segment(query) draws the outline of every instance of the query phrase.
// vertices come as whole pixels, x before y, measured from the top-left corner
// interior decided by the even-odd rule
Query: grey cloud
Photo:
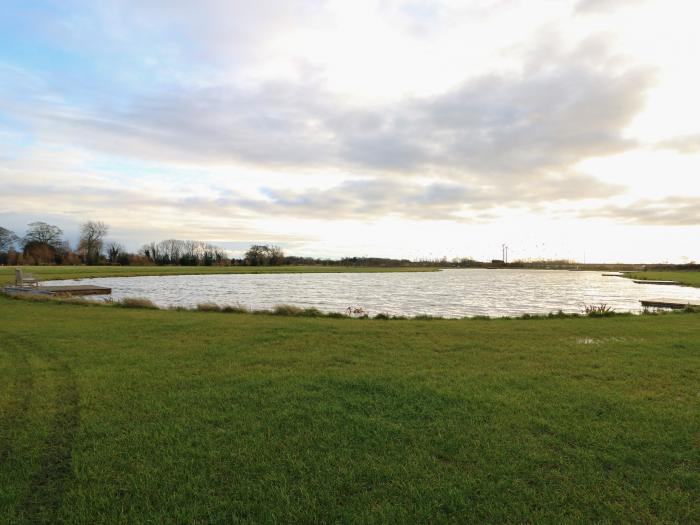
[[[519,184],[511,188],[468,185],[447,180],[434,180],[424,183],[393,178],[353,179],[327,189],[298,191],[266,188],[260,198],[247,198],[235,192],[222,190],[214,197],[191,196],[187,197],[165,196],[139,190],[76,184],[70,186],[43,183],[39,189],[36,184],[18,179],[5,185],[7,192],[12,195],[17,214],[45,209],[47,200],[61,202],[64,216],[83,218],[85,214],[100,215],[104,209],[113,214],[125,209],[131,210],[122,222],[138,224],[146,217],[168,210],[172,213],[183,214],[180,229],[187,228],[189,232],[210,229],[211,217],[240,222],[262,216],[271,216],[301,219],[311,218],[328,220],[347,219],[372,221],[389,216],[419,220],[479,221],[489,216],[489,212],[500,206],[506,206],[536,209],[539,203],[563,200],[577,200],[587,198],[604,198],[619,192],[617,187],[600,183],[591,185],[589,178],[576,174],[566,176],[545,178],[536,185]]]
[[[490,76],[472,81],[452,91],[428,100],[414,100],[377,115],[356,115],[331,123],[345,140],[341,145],[343,157],[368,168],[456,170],[506,178],[528,175],[546,170],[562,170],[588,156],[610,154],[633,146],[622,138],[621,130],[642,107],[645,89],[652,83],[653,76],[649,71],[632,69],[615,74],[560,63],[553,70],[516,78]]]
[[[393,193],[401,196],[400,184],[406,184],[403,197],[432,210],[438,216],[454,215],[445,202],[422,202],[425,196],[409,178],[432,178],[460,188],[470,188],[463,198],[473,207],[608,197],[622,190],[572,172],[572,166],[588,157],[616,153],[636,146],[623,138],[622,131],[644,104],[645,92],[654,82],[655,72],[606,60],[606,41],[595,40],[566,53],[536,51],[520,74],[489,75],[471,79],[445,93],[423,98],[414,97],[378,107],[353,105],[348,99],[326,91],[321,77],[312,71],[302,81],[269,83],[252,87],[214,84],[205,86],[174,85],[168,90],[103,93],[92,101],[81,96],[81,102],[71,102],[70,86],[52,84],[50,79],[35,79],[26,83],[22,71],[6,71],[0,89],[0,109],[31,129],[39,142],[73,146],[161,164],[184,164],[204,168],[208,165],[247,164],[292,174],[324,169],[347,174],[347,178],[386,179]],[[362,197],[378,211],[392,208],[377,196],[382,190],[375,181],[362,193],[352,183],[335,194],[303,196],[323,208],[322,197],[339,199],[337,205],[351,215],[366,213],[358,203]],[[291,210],[303,205],[302,196],[279,197],[278,208]],[[32,89],[17,89],[27,83]]]
[[[679,226],[693,226],[700,225],[700,197],[669,197],[656,200],[647,199],[638,201],[626,206],[610,206],[578,213],[580,218],[603,218],[628,223],[648,225]]]
[[[541,184],[528,187],[524,185],[508,189],[467,186],[447,181],[436,181],[426,184],[414,184],[410,182],[386,179],[352,180],[328,189],[299,192],[269,189],[265,191],[267,199],[253,200],[222,199],[217,203],[222,206],[253,210],[261,214],[311,218],[336,219],[373,219],[377,217],[393,216],[411,219],[474,221],[489,215],[485,211],[504,205],[527,208],[533,208],[542,202],[585,199],[590,198],[607,198],[620,192],[619,187],[602,183],[592,184],[589,178],[578,174],[572,174],[566,177],[548,178],[542,180]]]
[[[302,192],[284,192],[276,190],[268,190],[267,195],[270,200],[260,204],[264,212],[307,217],[311,216],[323,218],[356,219],[373,219],[380,216],[397,216],[416,219],[458,219],[457,213],[464,205],[480,202],[485,196],[479,191],[448,183],[433,183],[422,186],[386,180],[352,180],[327,190]]]
[[[27,109],[23,116],[33,121],[44,137],[127,156],[136,156],[160,162],[218,163],[242,162],[301,170],[318,167],[340,169],[365,174],[378,173],[402,176],[429,173],[462,181],[512,185],[514,180],[538,181],[554,173],[568,171],[569,167],[584,158],[619,152],[634,146],[623,138],[622,130],[642,107],[646,89],[652,85],[655,75],[649,70],[630,68],[611,71],[572,61],[566,56],[530,73],[514,76],[489,76],[469,81],[446,93],[429,98],[413,98],[380,108],[354,107],[341,97],[326,92],[320,82],[278,83],[247,90],[230,86],[173,89],[169,94],[131,97],[126,104],[97,106],[88,110],[47,104],[44,99],[34,101],[38,109]]]
[[[109,223],[113,221],[119,224],[110,230],[110,237],[131,243],[132,250],[138,248],[139,243],[175,235],[220,243],[229,242],[248,242],[252,240],[272,242],[283,242],[287,245],[311,241],[313,237],[262,231],[249,221],[255,210],[231,199],[176,198],[149,194],[139,191],[78,184],[71,187],[44,184],[40,188],[30,182],[17,181],[6,185],[7,195],[13,195],[12,200],[6,200],[0,195],[0,218],[17,232],[23,231],[27,223],[37,220],[43,220],[67,227],[66,232],[77,232],[79,224],[90,217],[96,217]],[[59,211],[47,203],[61,203]]]

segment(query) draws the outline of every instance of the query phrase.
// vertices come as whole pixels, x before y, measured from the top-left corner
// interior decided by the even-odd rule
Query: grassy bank
[[[524,522],[700,522],[700,316],[694,314],[590,319],[423,321],[395,322],[149,310],[0,299],[0,519],[8,523],[97,523]]]
[[[638,280],[669,280],[676,281],[680,284],[687,286],[700,287],[700,271],[645,271],[643,272],[635,272],[626,274],[626,277]]]
[[[365,273],[396,272],[436,271],[438,268],[414,267],[358,267],[324,266],[237,266],[224,267],[214,266],[209,267],[203,266],[192,267],[188,266],[23,266],[23,271],[41,280],[76,279],[85,278],[175,275],[216,274],[284,273],[336,273],[359,272]],[[0,285],[14,282],[15,276],[14,267],[0,267]]]

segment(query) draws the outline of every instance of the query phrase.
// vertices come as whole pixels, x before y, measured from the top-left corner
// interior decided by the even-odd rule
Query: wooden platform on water
[[[62,295],[78,296],[93,295],[106,295],[111,294],[111,288],[103,287],[92,285],[67,285],[65,286],[9,286],[4,288],[5,293],[18,294]]]
[[[634,283],[641,284],[646,284],[667,285],[673,285],[678,284],[677,281],[665,280],[633,280]]]
[[[683,309],[687,307],[695,307],[700,308],[700,300],[693,300],[671,299],[659,298],[661,299],[654,299],[642,300],[640,301],[643,307],[663,308],[679,309]]]
[[[602,276],[609,277],[624,277],[624,274],[620,273],[612,272],[614,273],[603,273]]]

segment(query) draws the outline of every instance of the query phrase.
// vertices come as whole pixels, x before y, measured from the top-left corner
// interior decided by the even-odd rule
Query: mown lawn
[[[535,320],[378,321],[135,309],[36,302],[0,298],[0,522],[4,523],[567,523],[700,523],[700,314]]]
[[[74,279],[86,278],[173,275],[213,274],[287,273],[336,273],[359,272],[365,273],[394,272],[437,271],[437,268],[429,267],[365,267],[331,266],[215,266],[76,266],[22,266],[23,272],[41,280]],[[15,266],[0,267],[0,284],[14,283],[15,277]]]
[[[675,281],[686,286],[700,287],[700,271],[653,271],[635,272],[626,274],[627,277],[638,280],[670,280]]]

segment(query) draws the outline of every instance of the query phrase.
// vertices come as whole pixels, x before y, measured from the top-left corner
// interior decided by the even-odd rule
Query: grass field
[[[700,271],[647,271],[643,272],[637,272],[626,274],[627,277],[639,280],[672,280],[677,282],[686,286],[700,287]]]
[[[0,523],[471,523],[700,522],[700,314],[537,320],[377,321],[134,309],[0,299]]]
[[[203,266],[23,266],[24,274],[30,274],[41,280],[74,279],[104,277],[119,277],[173,275],[264,273],[336,273],[359,272],[367,273],[390,272],[436,271],[438,268],[426,267],[359,267],[325,266],[215,266],[208,267]],[[15,266],[0,267],[0,284],[15,282]]]

